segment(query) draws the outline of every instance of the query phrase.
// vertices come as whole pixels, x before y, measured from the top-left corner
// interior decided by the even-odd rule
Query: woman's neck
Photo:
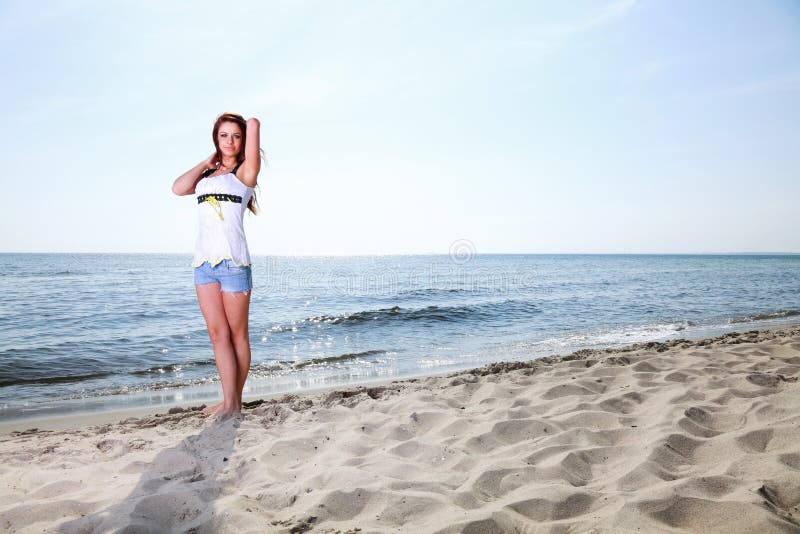
[[[221,162],[221,165],[226,168],[233,168],[237,163],[237,162],[236,158],[223,158]]]

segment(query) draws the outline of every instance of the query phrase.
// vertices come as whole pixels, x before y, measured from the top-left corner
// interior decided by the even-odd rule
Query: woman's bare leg
[[[217,368],[221,379],[223,394],[223,400],[218,409],[215,405],[209,412],[226,413],[232,413],[240,410],[240,403],[238,389],[238,371],[237,358],[232,340],[231,329],[228,322],[223,301],[223,294],[218,283],[195,285],[199,304],[205,320],[210,340],[212,344]]]
[[[236,389],[237,411],[241,410],[242,395],[245,382],[249,371],[251,360],[251,351],[249,337],[249,313],[250,291],[231,293],[223,293],[222,298],[227,322],[229,326],[237,364],[237,385]]]

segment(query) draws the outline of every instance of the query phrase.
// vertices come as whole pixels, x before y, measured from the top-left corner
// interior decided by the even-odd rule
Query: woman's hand
[[[256,118],[254,117],[252,117],[246,120],[246,125],[248,126],[252,125],[251,124],[256,126],[260,125],[260,121]]]
[[[216,151],[215,150],[204,162],[204,169],[217,169],[219,162]]]

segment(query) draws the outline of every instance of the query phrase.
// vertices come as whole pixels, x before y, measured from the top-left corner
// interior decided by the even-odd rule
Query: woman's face
[[[217,140],[219,148],[223,156],[230,156],[234,157],[238,155],[241,149],[242,141],[242,131],[239,125],[233,122],[223,122],[220,125],[217,135]]]

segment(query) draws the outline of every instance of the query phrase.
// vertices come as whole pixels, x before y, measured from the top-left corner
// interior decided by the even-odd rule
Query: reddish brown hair
[[[221,125],[226,122],[236,123],[240,128],[242,133],[242,140],[240,152],[237,155],[237,164],[241,163],[245,160],[245,156],[244,152],[246,144],[246,122],[242,115],[234,113],[227,112],[220,115],[216,120],[212,132],[212,138],[216,151],[218,161],[222,162],[222,153],[219,147],[217,136]],[[258,208],[257,200],[255,190],[248,203],[247,207],[252,213],[257,214]],[[263,158],[263,150],[260,150]]]

